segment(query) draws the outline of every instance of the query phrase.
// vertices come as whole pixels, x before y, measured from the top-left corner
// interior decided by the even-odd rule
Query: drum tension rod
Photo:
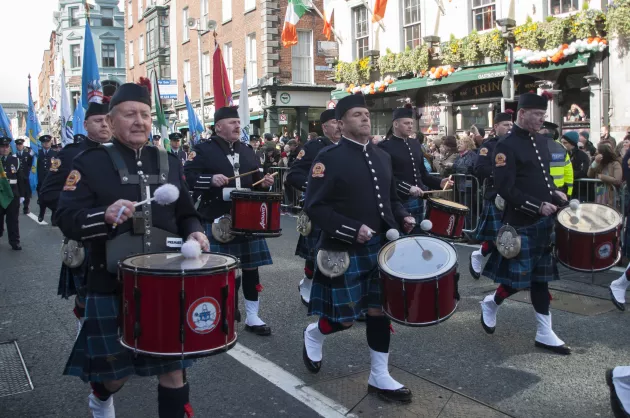
[[[222,329],[225,335],[228,336],[229,332],[229,328],[227,319],[226,308],[229,292],[229,285],[227,285],[221,288],[222,301],[221,312],[221,319]]]

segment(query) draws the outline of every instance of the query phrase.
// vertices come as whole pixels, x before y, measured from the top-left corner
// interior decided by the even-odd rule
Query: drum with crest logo
[[[230,193],[232,204],[231,216],[232,224],[231,233],[234,235],[244,235],[262,237],[277,237],[281,235],[280,219],[282,194],[273,192],[263,192],[243,190],[235,190]]]
[[[203,253],[198,259],[186,259],[179,253],[150,253],[130,257],[119,263],[119,277],[122,282],[121,344],[134,352],[151,356],[189,358],[208,356],[229,350],[233,347],[237,339],[235,324],[235,284],[238,267],[238,260],[230,255],[215,253]]]
[[[427,201],[427,208],[425,218],[430,220],[433,225],[431,230],[431,234],[448,239],[457,239],[462,238],[465,219],[469,211],[469,208],[461,204],[443,199],[439,198],[429,198]]]
[[[622,215],[614,209],[604,205],[592,203],[581,203],[576,211],[567,206],[559,212],[556,221],[555,254],[559,262],[572,270],[586,272],[596,272],[610,269],[618,263],[621,257],[621,241]]]

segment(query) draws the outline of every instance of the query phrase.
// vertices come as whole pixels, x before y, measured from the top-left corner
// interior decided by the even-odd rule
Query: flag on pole
[[[2,106],[0,104],[0,136],[4,136],[12,139],[11,143],[10,143],[13,155],[17,152],[17,151],[12,134],[11,130],[11,126],[7,116]]]
[[[71,109],[66,88],[65,77],[65,71],[62,66],[60,78],[61,98],[60,120],[61,130],[61,142],[63,147],[69,144],[73,143],[73,135],[74,135]]]
[[[57,104],[57,100],[51,97],[49,100],[49,103],[51,111],[56,111]]]
[[[87,132],[84,127],[85,113],[83,107],[79,103],[75,109],[72,120],[72,124],[73,130],[74,135],[81,134],[87,136]]]
[[[199,142],[200,136],[204,129],[195,112],[191,104],[185,90],[185,100],[188,116],[188,121],[189,131],[191,134],[191,140],[193,145],[195,145]]]
[[[213,82],[215,105],[215,109],[217,109],[228,106],[233,106],[233,101],[229,78],[226,69],[221,49],[215,38],[215,51],[213,57]]]
[[[298,40],[297,30],[296,27],[300,18],[309,10],[302,0],[288,0],[288,6],[287,6],[284,24],[281,36],[282,43],[284,47],[292,46],[297,44]]]
[[[336,0],[323,0],[323,7],[324,23],[323,34],[326,36],[327,40],[331,40],[332,28],[331,22]]]
[[[246,68],[243,74],[243,79],[240,90],[238,112],[240,121],[241,131],[241,136],[240,140],[245,143],[249,143],[249,137],[250,115],[249,111],[248,88],[248,83]]]
[[[31,172],[29,176],[29,180],[32,191],[36,189],[38,181],[37,174],[37,159],[39,148],[39,140],[38,138],[41,132],[41,126],[34,108],[31,91],[30,75],[29,74],[28,95],[28,113],[26,127],[26,133],[30,142],[30,147],[33,152],[33,158]]]
[[[90,102],[102,103],[102,99],[103,95],[102,88],[100,81],[99,69],[89,22],[90,21],[86,21],[84,45],[82,75],[82,105],[86,110]]]
[[[387,0],[375,0],[372,21],[374,23],[378,22],[384,18],[385,13],[387,4]]]
[[[155,109],[156,115],[156,119],[155,123],[161,137],[164,147],[167,151],[171,151],[170,145],[170,141],[168,137],[167,130],[168,126],[161,103],[160,99],[159,86],[157,76],[157,72],[153,70],[151,83],[153,92],[153,98]]]

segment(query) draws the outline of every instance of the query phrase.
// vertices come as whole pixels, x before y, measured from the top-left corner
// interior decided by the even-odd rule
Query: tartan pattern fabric
[[[506,285],[516,289],[529,288],[532,282],[549,282],[559,279],[557,264],[551,249],[553,229],[556,217],[548,216],[529,226],[518,228],[517,231],[521,237],[521,251],[517,256],[511,259],[506,259],[500,255],[496,247],[492,252],[482,274],[497,283]]]
[[[403,206],[416,220],[417,226],[424,220],[425,208],[425,204],[423,199],[415,197],[411,197],[411,198],[403,202]]]
[[[89,253],[87,249],[85,249],[85,259],[81,266],[76,268],[71,268],[62,263],[59,277],[58,290],[58,295],[62,296],[62,298],[67,299],[71,296],[76,295],[78,296],[80,302],[84,302],[87,290],[87,277],[89,262]]]
[[[240,259],[240,269],[250,269],[259,267],[265,265],[269,265],[273,263],[265,238],[247,238],[242,236],[238,236],[228,243],[221,243],[215,240],[212,234],[212,223],[205,223],[206,234],[210,243],[210,252],[217,252],[231,255]]]
[[[479,222],[479,225],[475,237],[476,241],[494,241],[502,224],[503,212],[498,209],[492,201],[485,200]]]
[[[164,374],[169,372],[186,368],[192,365],[192,360],[178,360],[158,358],[140,355],[135,357],[133,352],[123,347],[119,341],[119,311],[120,297],[117,295],[88,293],[86,300],[85,321],[71,353],[63,374],[77,376],[86,382],[98,382],[120,379],[135,374],[141,376],[151,376]]]
[[[296,255],[306,260],[315,261],[316,249],[317,244],[320,237],[321,229],[313,224],[311,232],[308,236],[304,236],[299,234],[298,240],[295,252],[295,256]]]
[[[350,264],[344,275],[332,279],[319,272],[316,263],[313,283],[311,291],[308,315],[316,315],[335,322],[352,322],[362,314],[366,314],[368,308],[382,308],[381,280],[379,274],[377,257],[384,241],[383,236],[375,236],[364,246],[349,253],[350,259]]]

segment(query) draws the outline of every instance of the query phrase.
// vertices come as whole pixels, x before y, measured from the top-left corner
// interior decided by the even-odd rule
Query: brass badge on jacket
[[[72,170],[69,174],[66,180],[65,184],[63,188],[63,191],[72,191],[76,190],[76,186],[80,180],[81,179],[81,175],[79,171],[77,170]]]
[[[480,149],[479,154],[481,156],[487,156],[488,152],[488,149],[485,147],[484,147]]]
[[[312,173],[312,177],[317,178],[323,178],[324,176],[325,171],[325,167],[323,163],[319,162],[313,166]]]
[[[500,153],[495,156],[495,166],[498,167],[502,167],[506,165],[506,158],[505,154],[501,153]]]
[[[51,157],[51,164],[50,171],[57,172],[59,168],[61,165],[61,160],[53,157],[52,159]]]
[[[296,158],[298,160],[299,160],[305,155],[305,151],[303,150],[301,150],[298,154]]]

